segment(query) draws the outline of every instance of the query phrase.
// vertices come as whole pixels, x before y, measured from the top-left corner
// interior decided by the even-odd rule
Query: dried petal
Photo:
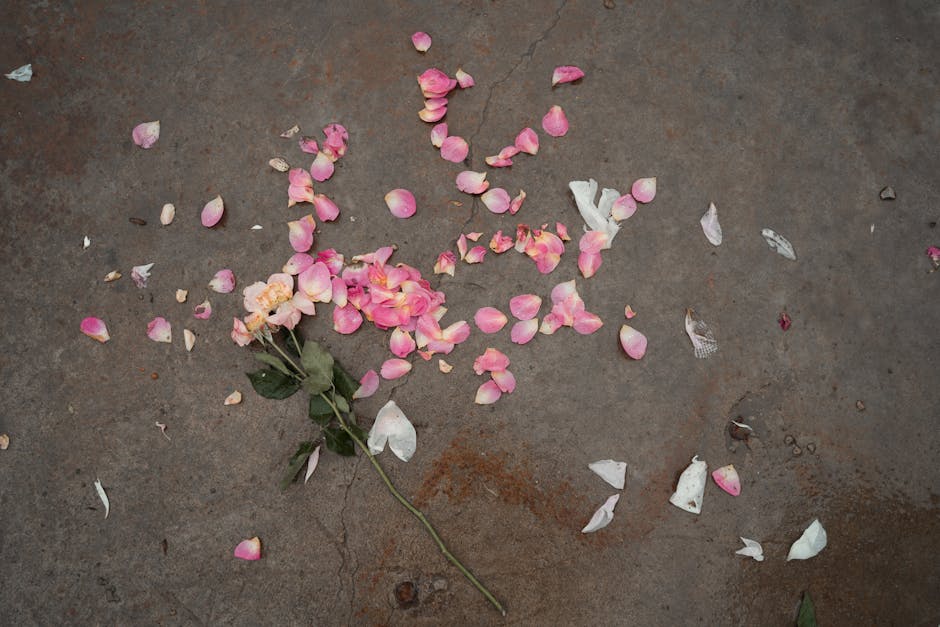
[[[9,446],[10,440],[9,436],[6,434],[0,434],[0,450],[7,450]]]
[[[591,470],[609,484],[618,489],[623,489],[625,484],[625,475],[628,465],[624,462],[618,462],[611,459],[607,459],[594,462],[588,465],[589,469]]]
[[[808,559],[815,556],[825,548],[827,544],[827,532],[816,518],[806,529],[801,536],[791,547],[788,554],[787,561],[795,559],[801,560]]]
[[[710,327],[702,320],[696,317],[694,310],[687,309],[685,321],[685,328],[688,335],[693,346],[695,357],[702,359],[707,358],[718,351],[718,344]]]
[[[514,241],[512,237],[503,235],[502,230],[498,230],[492,237],[489,243],[489,248],[495,253],[500,254],[514,247]]]
[[[81,321],[80,328],[82,333],[102,343],[109,341],[110,336],[105,323],[102,319],[94,317],[86,317]]]
[[[631,191],[632,196],[636,201],[644,204],[652,201],[656,193],[656,177],[652,177],[650,178],[642,178],[635,181],[632,186]]]
[[[105,518],[108,518],[110,509],[110,504],[109,499],[99,478],[96,478],[94,484],[97,494],[102,502],[104,506],[105,510]]]
[[[278,157],[270,159],[268,163],[270,167],[280,172],[287,172],[290,168],[289,163],[285,159]]]
[[[560,137],[565,135],[569,129],[569,124],[564,112],[560,106],[554,105],[542,119],[542,129],[552,137]]]
[[[319,148],[317,142],[313,137],[304,136],[297,142],[302,152],[315,155],[319,153]],[[280,171],[286,171],[285,169]]]
[[[474,401],[476,404],[485,405],[495,403],[501,397],[502,393],[495,381],[489,380],[480,385],[476,393]]]
[[[637,209],[637,204],[635,199],[630,194],[626,194],[615,200],[611,209],[611,216],[614,220],[621,221],[632,217],[635,213]]]
[[[461,163],[466,159],[469,151],[469,146],[465,139],[458,136],[452,135],[444,139],[440,148],[441,152],[441,157],[446,160],[455,163]]]
[[[236,547],[234,551],[234,556],[237,558],[249,561],[259,560],[261,557],[261,543],[259,538],[256,536],[252,538],[241,542]]]
[[[389,380],[394,380],[399,378],[411,371],[412,365],[409,361],[398,358],[394,358],[385,361],[382,365],[380,371],[382,378]]]
[[[156,317],[147,324],[147,334],[150,339],[156,342],[170,343],[172,341],[171,324],[162,317]]]
[[[522,152],[532,155],[538,154],[539,146],[539,141],[537,133],[531,127],[525,127],[517,136],[514,142],[514,146]]]
[[[438,365],[440,372],[445,373],[450,373],[454,367],[442,359],[438,359]]]
[[[188,295],[188,290],[177,289],[175,293],[175,298],[178,303],[182,303],[186,302]]]
[[[237,389],[227,396],[224,400],[224,405],[226,406],[240,404],[242,400],[242,394]]]
[[[778,323],[783,331],[787,331],[791,327],[792,323],[791,317],[785,312],[782,312],[778,319]]]
[[[212,290],[218,293],[229,293],[233,291],[235,286],[235,276],[231,269],[223,269],[218,271],[208,285]]]
[[[161,210],[160,219],[161,224],[165,226],[171,224],[174,219],[175,215],[175,207],[172,203],[167,203],[163,205]]]
[[[204,207],[201,214],[201,221],[204,227],[210,228],[216,225],[222,218],[224,211],[224,202],[220,195],[207,203]]]
[[[704,234],[710,243],[715,246],[719,246],[722,242],[722,232],[720,224],[718,220],[716,207],[714,203],[710,203],[709,208],[703,216],[700,221]]]
[[[204,302],[194,308],[194,316],[198,319],[207,319],[211,316],[212,308],[209,300],[207,298]]]
[[[561,240],[566,241],[571,241],[566,225],[560,222],[556,222],[556,231],[557,235]]]
[[[525,344],[533,339],[539,329],[539,321],[536,317],[531,319],[516,322],[511,329],[510,337],[512,342],[520,345]]]
[[[621,228],[609,213],[620,194],[615,190],[605,188],[602,192],[600,202],[596,205],[594,201],[597,191],[598,184],[593,178],[586,181],[571,181],[568,185],[574,197],[579,213],[587,226],[588,230],[604,232],[608,235],[607,248],[611,243]]]
[[[575,66],[559,66],[554,69],[552,77],[552,85],[553,87],[559,84],[572,82],[581,79],[585,74],[581,69]]]
[[[308,458],[304,479],[304,484],[306,484],[318,465],[320,455],[321,445],[318,445],[310,455]]]
[[[643,334],[629,326],[625,324],[620,329],[619,337],[621,346],[628,356],[637,360],[641,359],[645,354],[647,347],[647,338]]]
[[[694,514],[700,514],[707,476],[707,463],[699,460],[696,455],[688,466],[681,474],[675,491],[668,501],[679,508]]]
[[[117,270],[113,270],[108,273],[104,278],[104,282],[112,282],[121,278],[122,274]]]
[[[756,561],[760,562],[764,560],[763,551],[762,547],[760,543],[740,536],[741,541],[745,544],[745,547],[736,551],[735,554],[751,557]]]
[[[20,82],[30,82],[33,73],[31,64],[26,64],[4,74],[6,78]]]
[[[415,350],[416,344],[409,332],[403,330],[397,326],[392,333],[390,339],[390,349],[393,354],[400,358],[405,358]]]
[[[187,351],[188,352],[192,351],[195,343],[195,336],[193,332],[185,328],[183,333],[184,337],[184,344]]]
[[[769,228],[764,228],[761,233],[768,245],[779,254],[790,260],[796,261],[797,257],[791,243],[785,238]]]
[[[353,399],[367,398],[372,396],[377,390],[380,384],[379,376],[375,370],[368,370],[360,380],[360,387],[353,393]]]
[[[731,495],[736,496],[740,495],[741,488],[739,476],[733,464],[729,464],[713,471],[712,478],[719,487]]]
[[[408,462],[416,451],[416,432],[412,424],[394,401],[390,401],[380,409],[370,431],[367,443],[370,451],[374,455],[380,453],[385,450],[386,442],[392,451],[401,461]]]
[[[467,252],[464,258],[465,262],[469,264],[481,263],[487,252],[487,249],[483,246],[475,246]]]
[[[464,89],[472,87],[475,85],[475,81],[471,75],[458,68],[455,74],[455,77],[460,88]]]
[[[480,237],[484,234],[481,232],[471,232],[465,234],[468,240],[475,242],[479,241]]]
[[[135,126],[132,132],[132,138],[135,144],[144,149],[149,149],[156,143],[159,138],[160,132],[160,121],[154,121],[152,122],[142,123]]]
[[[506,190],[502,188],[493,188],[482,194],[481,199],[483,203],[492,213],[501,214],[509,210],[510,206],[510,197]]]
[[[495,333],[502,329],[508,321],[507,317],[500,311],[492,307],[483,307],[478,310],[474,316],[474,320],[478,328],[486,334]]]
[[[322,182],[327,180],[332,177],[335,167],[333,161],[325,151],[319,151],[310,167],[310,173],[313,179],[318,182]]]
[[[625,308],[625,316],[627,320],[634,318],[636,315],[636,313],[628,303]]]
[[[430,134],[432,145],[437,148],[441,148],[448,135],[448,127],[447,123],[440,123],[433,127]]]
[[[465,193],[474,195],[481,194],[489,188],[489,182],[486,181],[486,172],[463,171],[456,176],[456,184],[459,190]]]
[[[589,522],[581,531],[583,533],[589,533],[594,532],[607,526],[612,520],[615,507],[620,498],[620,494],[615,494],[608,498],[605,502],[594,514]]]
[[[132,267],[131,277],[138,288],[146,288],[148,279],[151,275],[151,270],[155,264],[151,263]]]
[[[289,129],[281,133],[279,137],[286,138],[291,138],[300,131],[299,125],[294,125]]]
[[[399,188],[388,192],[385,196],[385,201],[392,215],[398,218],[408,218],[414,215],[416,211],[416,201],[412,193],[408,190]]]
[[[456,257],[453,252],[449,251],[441,252],[438,257],[434,267],[434,274],[449,274],[450,276],[454,276]]]

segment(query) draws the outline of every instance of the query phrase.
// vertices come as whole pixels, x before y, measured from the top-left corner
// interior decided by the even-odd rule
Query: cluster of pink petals
[[[418,348],[425,349],[425,353],[430,353],[428,357],[436,353],[449,354],[457,344],[464,342],[469,336],[471,330],[469,325],[464,321],[458,321],[445,328],[441,328],[438,318],[432,313],[428,313],[419,317],[415,326],[415,340]]]
[[[457,80],[452,78],[437,68],[429,68],[416,78],[425,99],[425,108],[418,113],[420,120],[431,123],[440,121],[446,115],[448,102],[447,95],[458,86]]]
[[[585,278],[589,278],[595,274],[602,262],[600,251],[609,248],[609,235],[603,231],[586,231],[582,236],[579,242],[579,248],[580,252],[578,260],[579,269]]]
[[[322,129],[325,137],[320,146],[313,163],[311,164],[310,171],[312,178],[318,182],[326,181],[333,175],[335,167],[334,163],[344,156],[347,150],[348,132],[345,127],[337,123],[331,123]],[[310,150],[315,146],[309,145]]]
[[[548,134],[553,137],[560,137],[566,135],[569,129],[569,124],[566,116],[561,106],[555,105],[546,113],[542,120],[542,128]]]
[[[559,84],[572,82],[581,79],[585,75],[583,71],[576,66],[559,66],[554,69],[552,77],[552,85],[553,87]]]
[[[318,217],[322,221],[326,222],[335,220],[339,214],[339,209],[332,200],[323,194],[314,194],[313,178],[309,172],[299,168],[289,170],[288,207],[298,203],[308,202],[313,204]],[[323,150],[318,154],[324,154]]]
[[[516,383],[514,375],[508,370],[509,360],[505,354],[493,348],[487,348],[483,354],[475,359],[473,369],[478,376],[488,372],[492,378],[479,386],[475,398],[475,403],[484,405],[495,403],[503,393],[513,393]]]
[[[557,266],[564,251],[564,244],[558,236],[544,228],[532,229],[526,225],[520,224],[517,228],[515,247],[517,251],[523,252],[533,260],[540,273],[547,274],[553,271]]]
[[[576,332],[585,335],[593,333],[603,325],[601,319],[595,314],[586,311],[584,302],[578,294],[574,279],[558,284],[552,289],[551,298],[553,306],[551,312],[544,317],[538,331],[549,336],[562,326],[573,327]]]
[[[94,317],[86,317],[81,321],[80,328],[82,333],[102,343],[109,341],[110,337],[108,330],[105,323],[102,319]]]
[[[411,35],[411,40],[416,50],[423,53],[427,51],[432,46],[432,39],[427,33],[419,31]]]
[[[236,280],[233,271],[229,269],[224,269],[218,271],[208,285],[210,289],[218,293],[229,293],[233,291],[235,286]]]
[[[408,190],[399,188],[390,191],[385,196],[385,201],[392,215],[399,218],[408,218],[414,215],[416,211],[416,201],[414,195]]]
[[[510,333],[511,342],[518,344],[526,344],[534,338],[539,328],[538,313],[541,306],[542,300],[539,296],[532,294],[524,294],[511,298],[510,303],[510,311],[519,321],[514,324]]]

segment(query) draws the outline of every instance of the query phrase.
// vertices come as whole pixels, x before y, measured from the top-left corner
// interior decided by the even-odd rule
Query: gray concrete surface
[[[338,3],[5,3],[0,11],[0,61],[4,72],[32,61],[33,82],[0,81],[0,183],[3,221],[0,428],[12,441],[0,457],[0,619],[5,624],[791,625],[803,590],[814,595],[820,624],[936,625],[940,619],[938,431],[939,275],[929,273],[924,248],[939,243],[940,7],[936,2],[691,3],[583,2]],[[418,426],[419,451],[408,465],[383,455],[388,470],[510,611],[504,620],[446,564],[423,531],[390,498],[364,460],[325,456],[310,483],[279,493],[276,483],[296,442],[309,432],[302,398],[269,402],[254,395],[243,376],[253,359],[228,339],[229,320],[241,309],[238,295],[214,296],[210,321],[190,317],[215,269],[231,267],[243,286],[276,271],[290,253],[284,223],[307,210],[285,207],[286,181],[265,164],[272,155],[310,163],[280,132],[296,123],[311,133],[333,120],[350,128],[350,148],[332,180],[319,186],[340,204],[342,220],[322,227],[318,245],[353,254],[395,242],[396,258],[431,274],[432,260],[461,233],[562,220],[575,234],[581,228],[566,182],[587,176],[624,191],[637,176],[658,176],[659,196],[624,225],[596,278],[577,281],[586,303],[606,324],[592,337],[564,331],[522,347],[477,332],[451,356],[456,371],[445,377],[427,363],[357,406],[364,423],[392,396]],[[474,167],[557,102],[567,110],[572,130],[509,170],[491,172],[492,182],[530,194],[517,218],[493,215],[453,188],[459,166],[442,161],[430,146],[414,76],[429,66],[470,71],[478,85],[455,95],[446,122],[471,142]],[[526,290],[542,293],[577,274],[575,241],[550,276],[512,252],[438,281],[455,321]],[[745,486],[736,500],[709,485],[700,517],[666,504],[678,473],[695,453],[714,466],[735,463]],[[507,351],[520,386],[492,407],[473,406],[472,359],[490,345]],[[325,318],[305,326],[358,374],[387,357],[386,337],[372,328],[340,338]],[[611,526],[591,537],[578,532],[611,491],[585,464],[607,456],[630,462],[627,485]],[[694,360],[681,320],[690,305],[715,327],[721,350],[712,360]],[[785,563],[786,548],[815,516],[828,528],[830,546],[814,560]],[[626,360],[615,339],[628,302],[651,346],[642,362]],[[415,190],[420,213],[405,222],[390,218],[381,197],[394,186]],[[704,239],[697,221],[710,200],[718,205],[726,242],[715,250]],[[226,199],[227,221],[210,232],[197,224],[202,204],[219,192]],[[154,150],[142,151],[129,142],[132,126],[160,118],[163,132]],[[758,234],[763,226],[779,230],[796,245],[796,264],[771,252]],[[148,341],[144,326],[153,315],[166,315],[178,335],[172,347]],[[100,346],[77,331],[86,314],[107,318],[113,340]],[[559,64],[579,64],[588,74],[581,84],[550,89],[551,70]],[[740,414],[758,431],[749,448],[729,442],[724,425]],[[230,556],[237,541],[258,534],[265,558],[248,564]],[[762,540],[768,560],[760,564],[734,555],[740,535]],[[419,604],[403,610],[391,598],[396,583],[418,581]],[[149,288],[139,291],[128,278],[131,265],[156,262]],[[426,56],[414,52],[407,37],[420,28],[435,38]],[[177,204],[177,222],[163,229],[156,218],[164,201]],[[184,324],[198,333],[197,348],[186,354],[178,337]],[[107,521],[92,486],[98,476],[113,506]],[[246,394],[241,406],[222,407],[222,399],[236,387]],[[782,309],[795,321],[786,334],[775,323]],[[899,198],[882,203],[877,192],[890,183]],[[176,288],[190,289],[190,305],[174,302]],[[126,276],[110,285],[100,279],[116,267]],[[805,450],[797,457],[783,441],[790,434]],[[153,423],[169,425],[167,442]]]

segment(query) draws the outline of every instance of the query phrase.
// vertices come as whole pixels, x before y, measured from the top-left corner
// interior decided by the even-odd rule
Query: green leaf
[[[290,376],[292,373],[285,363],[278,357],[263,352],[255,353],[256,359],[261,362],[273,367],[284,374]]]
[[[280,483],[281,491],[286,490],[296,477],[305,464],[315,448],[314,443],[310,441],[305,441],[300,443],[299,447],[289,462],[288,469]]]
[[[304,345],[301,357],[301,364],[308,376],[305,382],[305,388],[311,395],[325,391],[331,387],[333,380],[333,367],[334,361],[332,355],[315,341],[309,340]]]
[[[814,604],[808,592],[804,591],[802,601],[799,610],[797,620],[797,627],[817,627]]]
[[[353,456],[355,453],[355,445],[351,437],[339,427],[328,427],[323,430],[326,445],[329,450],[343,456]]]
[[[334,362],[333,369],[333,383],[337,391],[350,405],[353,401],[353,395],[359,387],[359,383],[349,375],[347,371],[338,362]]]
[[[334,417],[333,411],[329,404],[319,394],[310,396],[308,416],[311,420],[322,426],[327,426]]]
[[[368,437],[364,430],[358,425],[354,422],[350,421],[347,421],[347,426],[352,433],[361,441],[364,442],[368,439]]]
[[[290,334],[290,331],[283,326],[277,335],[281,340],[280,344],[284,347],[291,357],[300,357],[300,353],[294,343],[293,339]],[[304,340],[299,330],[295,330],[294,332],[297,337],[299,343],[303,346]]]
[[[250,373],[246,373],[253,387],[258,394],[266,398],[277,399],[284,399],[289,397],[295,393],[300,387],[299,383],[293,378],[273,369],[263,369]]]
[[[342,396],[337,396],[334,394],[333,400],[337,407],[340,412],[347,413],[350,411],[350,407],[346,399]]]

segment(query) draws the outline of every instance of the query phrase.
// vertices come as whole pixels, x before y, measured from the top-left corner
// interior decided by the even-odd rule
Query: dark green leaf
[[[292,373],[285,363],[278,357],[263,352],[255,353],[256,359],[261,362],[273,367],[284,374],[290,376]]]
[[[286,490],[288,486],[292,483],[304,465],[315,448],[314,443],[310,441],[304,441],[299,446],[296,452],[291,458],[289,462],[288,469],[280,483],[281,490]]]
[[[321,426],[327,426],[334,417],[333,411],[329,404],[319,394],[310,396],[309,409],[309,418]]]
[[[347,426],[352,433],[361,441],[364,442],[367,440],[367,435],[361,427],[354,422],[347,421]]]
[[[353,401],[353,395],[359,387],[359,383],[350,376],[346,371],[338,362],[334,362],[333,369],[333,383],[337,391],[350,405]]]
[[[797,619],[797,627],[817,627],[814,604],[808,592],[804,592]]]
[[[334,361],[332,355],[315,341],[309,340],[304,345],[301,360],[301,364],[308,376],[305,382],[305,389],[312,395],[326,390],[331,387],[333,379],[333,367]]]
[[[289,397],[299,389],[299,383],[294,379],[274,369],[264,369],[249,373],[246,373],[253,387],[258,394],[266,398],[277,399],[284,399]]]
[[[343,456],[353,456],[355,452],[355,445],[349,434],[344,431],[339,427],[329,427],[323,430],[327,448],[331,451]]]
[[[333,399],[339,411],[347,414],[350,410],[349,404],[343,396],[336,396],[335,393]]]

